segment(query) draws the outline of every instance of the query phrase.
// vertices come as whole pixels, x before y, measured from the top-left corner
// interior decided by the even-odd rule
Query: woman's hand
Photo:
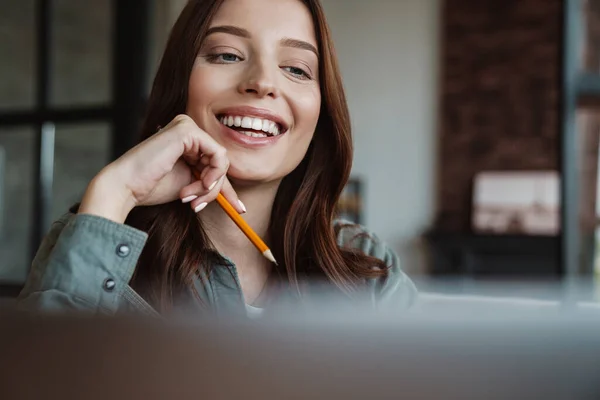
[[[191,118],[185,115],[178,115],[162,130],[136,146],[102,170],[90,183],[85,193],[78,213],[95,214],[122,223],[133,208],[138,206],[162,204],[178,199],[189,204],[196,212],[200,211],[221,192],[240,213],[245,212],[244,206],[239,200],[226,176],[229,164],[225,149],[204,131],[199,128]],[[201,173],[201,179],[196,180],[190,168],[197,168]]]

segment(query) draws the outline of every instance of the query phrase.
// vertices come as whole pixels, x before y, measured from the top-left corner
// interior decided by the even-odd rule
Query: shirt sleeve
[[[113,314],[117,311],[123,292],[128,285],[134,272],[137,262],[147,239],[146,233],[129,226],[96,216],[84,214],[69,214],[54,223],[42,243],[35,257],[24,288],[18,298],[17,307],[22,310],[37,311],[57,311],[82,310]]]
[[[418,296],[417,288],[409,277],[403,272],[400,260],[396,252],[391,248],[374,233],[362,226],[344,221],[337,221],[336,224],[338,229],[337,240],[341,247],[358,250],[367,255],[382,260],[388,268],[386,276],[370,280],[368,284],[370,297],[374,304],[379,308],[396,311],[410,309],[415,303]]]
[[[383,260],[385,264],[389,267],[387,276],[378,280],[377,282],[372,282],[374,290],[374,296],[378,305],[387,309],[393,310],[399,308],[400,310],[411,308],[415,303],[418,296],[418,292],[416,287],[410,278],[402,271],[400,261],[397,253],[385,244],[381,244],[379,251],[369,254]]]

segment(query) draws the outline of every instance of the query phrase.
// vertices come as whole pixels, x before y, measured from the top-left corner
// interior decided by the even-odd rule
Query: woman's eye
[[[311,79],[310,75],[307,72],[300,68],[296,67],[284,67],[284,69],[293,75],[301,79]]]
[[[210,61],[220,63],[234,63],[240,61],[241,61],[241,57],[231,53],[222,53],[220,54],[216,54],[209,56],[210,60]]]

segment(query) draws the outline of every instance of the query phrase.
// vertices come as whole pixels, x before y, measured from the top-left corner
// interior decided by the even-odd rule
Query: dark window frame
[[[112,0],[112,24],[111,41],[113,60],[112,67],[112,100],[107,104],[65,108],[53,107],[49,104],[49,93],[51,70],[50,56],[52,39],[53,7],[53,0],[35,0],[36,60],[35,104],[30,109],[0,110],[0,128],[11,128],[31,125],[35,129],[34,190],[32,229],[30,240],[30,259],[32,260],[43,238],[50,226],[53,176],[47,172],[54,157],[54,125],[62,123],[78,123],[103,122],[109,124],[111,131],[111,160],[116,159],[134,144],[145,104],[146,93],[151,17],[154,0]],[[0,283],[0,296],[15,296],[20,290],[20,285]]]

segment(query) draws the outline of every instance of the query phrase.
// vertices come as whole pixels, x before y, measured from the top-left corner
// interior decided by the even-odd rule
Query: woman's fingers
[[[246,207],[239,199],[235,191],[226,176],[224,176],[216,181],[215,186],[211,189],[206,189],[203,182],[199,180],[187,186],[181,190],[180,196],[183,203],[189,203],[191,208],[196,212],[202,211],[210,202],[214,201],[219,193],[223,194],[223,195],[231,205],[235,208],[238,213],[242,214],[246,212]]]
[[[199,164],[203,166],[204,167],[209,165],[210,163],[210,157],[206,155],[202,154],[200,157]]]
[[[177,123],[172,129],[176,130],[180,136],[180,139],[183,146],[181,150],[181,155],[188,164],[193,165],[197,165],[201,157],[205,156],[205,165],[218,169],[226,170],[229,165],[225,148],[216,141],[207,133],[198,127],[194,121],[189,117],[185,115],[176,116]]]
[[[229,166],[229,162],[225,148],[215,141],[210,135],[198,128],[194,121],[186,115],[175,117],[172,129],[176,129],[181,136],[183,145],[182,157],[191,167],[194,182],[181,189],[180,196],[182,202],[187,203],[197,212],[201,211],[221,193],[234,208],[240,213],[246,213],[245,205],[241,202],[226,176]]]
[[[208,166],[203,169],[201,173],[199,178],[204,185],[207,190],[212,190],[223,177],[225,176],[229,166],[228,161],[225,169]]]
[[[229,163],[225,148],[206,132],[198,127],[194,120],[185,115],[179,115],[157,133],[136,146],[114,162],[112,170],[116,170],[114,180],[122,187],[126,197],[135,205],[153,205],[172,201],[178,197],[188,204],[202,196],[209,196],[208,200],[213,200],[220,187],[217,182],[227,174]],[[191,176],[190,167],[201,171],[200,176]],[[196,184],[199,179],[202,183]]]
[[[198,198],[198,197],[203,196],[208,193],[208,192],[201,181],[195,181],[191,184],[186,186],[181,190],[180,195],[181,201],[184,203],[190,203]]]
[[[175,126],[182,138],[183,147],[181,156],[189,165],[199,167],[202,171],[200,179],[203,183],[206,189],[211,190],[215,187],[218,181],[226,174],[229,167],[229,161],[226,153],[226,149],[217,142],[209,135],[198,127],[192,119],[186,116],[177,116],[178,124]]]
[[[190,205],[195,212],[197,213],[201,211],[211,202],[215,200],[221,188],[224,178],[217,181],[215,185],[211,190],[207,191],[203,189],[204,193],[200,193],[198,197],[190,202]]]
[[[238,213],[243,214],[247,212],[245,205],[241,201],[227,178],[225,178],[222,185],[221,189],[221,193],[228,201],[238,212]]]

